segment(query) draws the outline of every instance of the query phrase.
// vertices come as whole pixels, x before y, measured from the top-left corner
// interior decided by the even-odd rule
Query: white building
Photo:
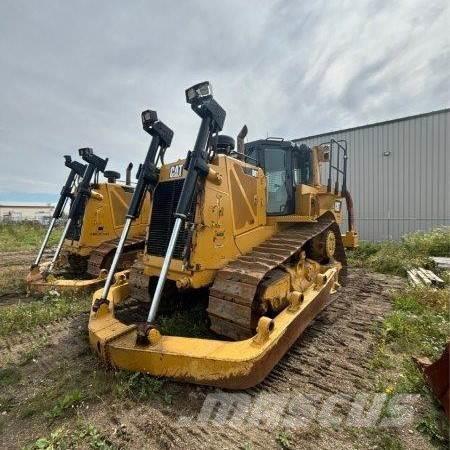
[[[4,202],[0,200],[0,221],[4,222],[17,221],[38,221],[42,223],[48,222],[52,215],[55,206],[49,203],[46,204],[38,203]]]

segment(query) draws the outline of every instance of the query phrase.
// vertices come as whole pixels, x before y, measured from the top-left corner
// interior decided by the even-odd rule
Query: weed
[[[407,358],[402,361],[399,372],[399,376],[396,382],[395,389],[395,393],[403,393],[407,394],[411,393],[426,394],[427,390],[424,382],[423,377],[419,370],[411,358]]]
[[[384,341],[377,346],[377,347],[372,358],[371,365],[373,369],[388,369],[393,367],[393,364],[389,355],[387,354]]]
[[[111,442],[94,426],[90,424],[84,425],[76,435],[79,440],[86,440],[91,449],[107,450],[111,450],[115,448]]]
[[[90,424],[80,424],[73,432],[63,428],[59,428],[51,433],[49,437],[42,437],[25,447],[25,450],[50,450],[74,448],[87,448],[103,450],[114,450],[116,447],[94,426]]]
[[[356,266],[363,266],[366,260],[371,256],[377,253],[381,249],[382,245],[381,243],[374,243],[366,241],[361,241],[358,247],[349,251],[347,255],[348,261],[351,265]]]
[[[428,232],[419,232],[411,233],[403,237],[402,241],[404,246],[412,251],[432,256],[446,256],[450,255],[450,227],[439,227]]]
[[[417,429],[428,436],[433,442],[441,444],[447,441],[445,437],[448,433],[448,423],[442,419],[442,414],[432,399],[431,393],[426,385],[422,375],[412,360],[411,356],[427,356],[434,360],[440,355],[450,334],[450,320],[449,313],[450,289],[437,290],[424,287],[425,288],[408,288],[394,296],[392,300],[393,307],[391,313],[384,319],[379,336],[379,341],[373,356],[372,367],[379,370],[376,376],[377,390],[385,392],[391,395],[399,393],[420,394],[424,404],[428,411],[419,424]],[[378,442],[380,438],[387,439],[385,433],[376,437],[377,445],[383,448],[398,449],[400,444],[397,439],[391,437],[385,442]],[[390,412],[386,410],[382,413],[387,416]]]
[[[286,450],[291,448],[291,438],[289,434],[284,430],[280,430],[282,431],[279,431],[276,438],[276,442],[280,445],[281,448]]]
[[[6,367],[4,368],[0,368],[0,386],[5,386],[15,384],[19,382],[21,377],[21,375],[19,371],[15,368],[11,367]]]
[[[187,309],[177,311],[167,316],[163,316],[158,319],[158,324],[162,333],[166,335],[176,336],[205,337],[210,335],[208,320],[205,308],[199,303],[198,303]]]
[[[435,357],[439,355],[449,335],[450,319],[448,315],[448,304],[450,297],[450,289],[436,291],[425,288],[410,288],[393,298],[393,312],[384,320],[384,339],[391,347],[394,352],[406,352],[412,355]]]
[[[421,266],[433,269],[435,264],[430,260],[429,256],[448,256],[450,253],[450,227],[441,227],[427,232],[417,232],[406,235],[399,241],[390,241],[379,243],[362,242],[358,248],[349,253],[349,262],[356,266],[363,266],[382,273],[387,273],[405,276],[407,269],[414,267]]]
[[[13,396],[10,396],[6,397],[0,397],[0,411],[1,413],[5,411],[8,412],[12,410],[16,405],[16,401]]]
[[[168,392],[164,392],[164,394],[163,398],[165,403],[169,405],[171,405],[173,401],[173,396],[172,394]]]
[[[89,370],[84,377],[82,372],[81,378],[89,380],[89,384],[87,388],[93,397],[101,398],[112,391],[115,380],[115,376],[113,372],[103,368],[100,370]]]
[[[133,398],[137,400],[146,400],[151,399],[161,392],[164,382],[163,380],[138,372],[131,372],[121,371],[116,373],[117,381],[115,388],[116,393],[120,396],[129,398]]]
[[[80,380],[83,380],[79,373],[67,372],[65,366],[61,365],[47,374],[49,383],[49,387],[43,388],[25,403],[19,412],[20,417],[25,418],[37,415],[41,415],[51,421],[68,414],[81,402],[90,398],[88,396],[80,385]]]
[[[44,416],[52,420],[60,417],[64,415],[69,411],[80,403],[85,397],[79,389],[74,389],[67,393],[60,399],[56,403],[52,409],[44,414]]]
[[[25,450],[38,449],[50,450],[64,448],[67,446],[65,444],[66,436],[64,432],[64,429],[60,428],[51,433],[49,437],[45,438],[41,438],[37,439],[34,443],[30,445],[25,447]]]
[[[447,443],[448,445],[449,427],[448,422],[439,410],[439,406],[435,404],[424,414],[422,419],[417,426],[418,430],[429,437],[433,443],[444,448],[448,448]]]
[[[375,430],[371,433],[374,444],[374,448],[380,448],[384,450],[401,450],[404,448],[398,437],[391,434],[387,432],[380,433],[379,430]]]
[[[51,390],[45,390],[42,392],[40,392],[28,400],[20,410],[19,415],[23,419],[31,417],[45,412],[49,402],[54,400],[54,395]]]
[[[36,359],[43,348],[49,345],[48,336],[41,336],[43,337],[38,337],[29,349],[21,354],[17,365],[23,366]]]

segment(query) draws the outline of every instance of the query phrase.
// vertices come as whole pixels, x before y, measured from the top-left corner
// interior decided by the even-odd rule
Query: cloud
[[[143,159],[150,138],[140,127],[140,112],[150,107],[156,109],[161,119],[175,130],[174,142],[167,155],[168,160],[179,158],[193,145],[199,122],[184,101],[184,88],[208,78],[213,84],[216,97],[228,113],[224,132],[235,135],[246,122],[251,140],[273,134],[290,138],[448,107],[449,65],[450,50],[447,30],[450,17],[448,2],[416,0],[395,2],[379,1],[307,2],[289,1],[186,1],[169,4],[163,1],[135,1],[126,5],[119,1],[82,1],[74,3],[43,0],[39,3],[22,1],[3,1],[0,5],[0,81],[2,88],[0,115],[0,153],[2,157],[0,192],[58,192],[65,175],[62,154],[76,155],[77,148],[91,146],[99,155],[110,157],[110,169],[122,171],[130,160],[137,164]]]

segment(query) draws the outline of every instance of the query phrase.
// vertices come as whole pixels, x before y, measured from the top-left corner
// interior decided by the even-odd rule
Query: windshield
[[[267,212],[270,214],[284,214],[287,209],[288,197],[288,193],[286,183],[287,168],[286,165],[286,151],[279,148],[267,147],[264,152],[264,166],[267,179],[267,191],[268,195],[267,204]]]

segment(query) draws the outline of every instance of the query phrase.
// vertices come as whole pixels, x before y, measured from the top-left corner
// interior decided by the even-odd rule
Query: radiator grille
[[[165,256],[175,221],[174,215],[184,183],[184,178],[175,180],[160,182],[157,186],[154,192],[151,218],[147,244],[147,253],[156,256],[164,257]],[[173,255],[173,259],[182,259],[184,249],[188,235],[188,230],[182,228],[179,233]],[[191,207],[191,216],[195,209]]]

